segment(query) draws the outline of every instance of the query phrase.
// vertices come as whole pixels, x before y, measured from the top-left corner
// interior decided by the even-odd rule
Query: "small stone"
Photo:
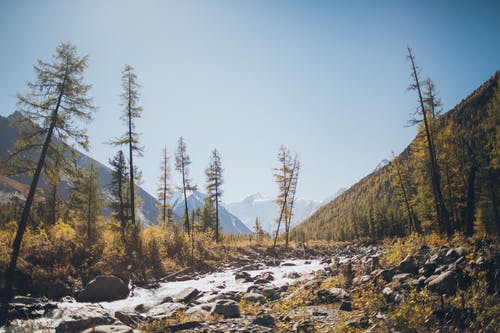
[[[123,325],[99,325],[101,326],[96,326],[88,329],[82,332],[83,333],[133,333],[134,331],[131,327]]]
[[[275,323],[275,318],[268,314],[259,314],[252,322],[252,324],[257,325],[268,327],[274,327]]]
[[[340,305],[339,310],[344,311],[352,311],[352,305],[350,301],[343,300]]]

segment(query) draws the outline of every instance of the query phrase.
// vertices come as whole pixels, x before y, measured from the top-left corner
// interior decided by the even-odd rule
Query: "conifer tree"
[[[76,47],[67,43],[61,43],[57,48],[52,62],[39,61],[34,67],[37,81],[27,84],[31,91],[27,95],[17,94],[17,105],[19,110],[23,115],[24,123],[27,124],[20,136],[21,140],[32,143],[31,148],[24,144],[22,151],[17,151],[13,155],[21,154],[25,158],[30,155],[29,151],[34,148],[33,152],[39,152],[39,156],[30,187],[18,225],[18,229],[14,240],[10,263],[6,275],[6,292],[10,294],[22,240],[27,224],[41,173],[45,165],[47,155],[52,142],[57,141],[62,144],[66,151],[74,151],[70,145],[69,140],[84,149],[88,148],[88,139],[84,130],[75,126],[76,121],[90,122],[94,108],[91,98],[86,96],[91,86],[84,83],[82,74],[87,67],[88,56],[79,57],[77,53]],[[44,142],[40,148],[39,142]]]
[[[71,207],[75,212],[80,222],[84,222],[83,228],[85,233],[88,245],[92,244],[96,238],[95,231],[98,217],[103,204],[104,199],[99,188],[99,176],[95,165],[92,161],[87,169],[83,169],[76,173],[73,181],[73,187],[71,190]]]
[[[111,144],[118,146],[127,145],[129,152],[129,180],[130,216],[130,220],[133,226],[136,226],[136,216],[135,212],[136,208],[135,187],[135,183],[138,179],[137,170],[133,162],[134,155],[138,156],[142,156],[143,152],[143,148],[139,144],[139,133],[136,131],[135,120],[141,117],[142,111],[142,106],[139,105],[139,96],[137,78],[133,67],[129,65],[125,65],[122,74],[122,88],[121,101],[123,108],[121,119],[127,127],[127,130],[124,135],[114,140]]]
[[[410,230],[414,229],[412,230],[417,233],[421,233],[420,225],[414,214],[413,209],[410,202],[409,194],[404,183],[403,178],[402,172],[400,169],[399,163],[395,156],[394,152],[392,152],[393,158],[392,162],[395,167],[397,176],[405,204],[406,209],[408,214]]]
[[[221,163],[221,158],[217,150],[218,149],[214,149],[210,158],[210,164],[206,170],[207,184],[207,191],[209,198],[213,201],[215,208],[215,238],[216,242],[219,242],[219,202],[221,197],[223,193],[221,187],[224,182],[222,173],[223,171]]]
[[[128,179],[128,170],[125,158],[122,150],[119,150],[113,159],[108,160],[112,168],[111,175],[111,181],[108,186],[110,189],[113,196],[111,203],[111,207],[114,212],[114,214],[120,223],[120,225],[122,236],[124,235],[128,217],[129,206],[127,205],[126,194]]]
[[[213,200],[207,195],[204,199],[204,204],[201,213],[202,229],[205,233],[208,229],[211,229],[215,231],[216,225],[215,220],[215,216],[216,214]]]
[[[170,159],[167,153],[166,147],[164,147],[163,152],[160,168],[161,173],[159,178],[158,195],[158,207],[160,212],[159,219],[161,223],[165,226],[171,222],[169,218],[170,205],[169,201],[172,195],[173,190],[170,181]]]
[[[182,182],[182,186],[181,188],[183,192],[185,208],[184,211],[184,228],[186,232],[190,235],[190,224],[188,207],[187,196],[187,191],[191,191],[196,190],[196,186],[192,184],[192,181],[189,177],[189,166],[191,163],[190,158],[187,152],[187,148],[184,140],[181,136],[178,141],[178,145],[177,150],[175,154],[175,167],[177,171],[181,174]]]

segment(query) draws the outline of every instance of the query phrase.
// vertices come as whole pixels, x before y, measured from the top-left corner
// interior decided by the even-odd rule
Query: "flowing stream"
[[[193,280],[160,283],[160,287],[155,289],[135,288],[130,297],[118,301],[97,303],[99,308],[113,316],[115,311],[133,311],[139,305],[150,308],[160,305],[167,296],[172,297],[185,288],[190,287],[198,289],[204,295],[198,300],[203,301],[212,295],[231,291],[240,292],[245,292],[252,282],[241,282],[235,280],[235,272],[239,269],[229,268],[221,272],[210,273]],[[30,320],[16,320],[12,322],[10,327],[0,327],[0,333],[17,332],[54,332],[56,326],[77,311],[96,308],[96,304],[72,302],[59,302],[56,309],[51,312],[52,316]],[[290,278],[290,273],[298,273],[302,278],[306,278],[308,274],[324,268],[319,260],[307,260],[294,259],[283,262],[280,266],[272,267],[267,267],[263,269],[245,271],[253,277],[265,272],[270,272],[275,276],[271,285],[277,287],[293,283],[296,279]]]

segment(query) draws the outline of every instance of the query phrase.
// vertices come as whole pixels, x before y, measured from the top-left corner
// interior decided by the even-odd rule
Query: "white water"
[[[185,281],[160,283],[160,287],[156,289],[150,289],[138,288],[134,289],[132,295],[126,299],[112,302],[104,302],[98,303],[101,307],[113,317],[115,311],[133,311],[136,306],[143,304],[146,308],[150,308],[160,304],[168,296],[174,296],[183,289],[188,287],[192,287],[197,289],[205,294],[201,299],[202,300],[211,294],[222,293],[232,291],[245,291],[253,282],[240,283],[235,280],[234,274],[236,269],[232,268],[222,272],[210,273],[198,279]],[[57,304],[58,308],[53,313],[52,318],[43,318],[27,321],[14,321],[11,328],[0,327],[0,333],[17,332],[25,332],[26,330],[30,332],[53,332],[55,327],[73,312],[79,309],[95,306],[90,303],[62,302]],[[253,277],[264,272],[269,272],[273,273],[275,279],[269,285],[278,287],[292,283],[296,280],[285,277],[287,274],[295,272],[301,275],[301,278],[307,278],[307,274],[312,273],[323,268],[319,260],[297,260],[289,260],[285,263],[292,263],[297,266],[286,266],[268,267],[258,270],[246,271]]]

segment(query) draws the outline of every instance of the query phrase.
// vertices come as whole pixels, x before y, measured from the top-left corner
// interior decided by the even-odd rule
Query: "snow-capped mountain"
[[[278,207],[273,198],[264,196],[258,192],[247,197],[240,202],[223,203],[224,206],[246,224],[249,228],[253,229],[256,218],[258,218],[264,230],[269,233],[272,234],[276,227],[276,223],[275,222],[280,212]],[[308,217],[326,202],[324,201],[320,202],[320,201],[301,199],[297,199],[294,206],[294,216],[292,219],[292,227],[293,227]],[[330,196],[328,202],[333,198]]]
[[[247,226],[234,215],[221,205],[219,205],[219,220],[222,228],[222,232],[226,233],[241,234],[248,234],[252,232]],[[174,217],[179,222],[184,213],[185,206],[183,194],[180,192],[173,196],[171,203]],[[196,191],[190,191],[187,198],[188,208],[189,212],[198,207],[203,207],[206,194]]]

